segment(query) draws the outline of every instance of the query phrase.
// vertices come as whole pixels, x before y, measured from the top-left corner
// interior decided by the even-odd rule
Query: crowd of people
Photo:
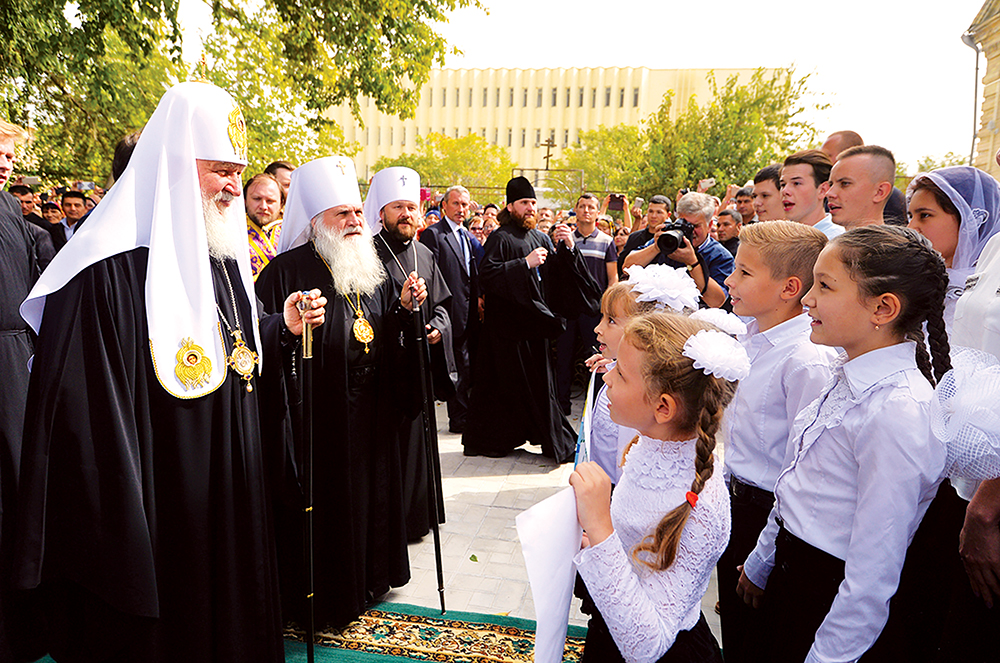
[[[984,661],[996,659],[994,596],[1000,596],[1000,476],[993,407],[975,405],[996,395],[1000,350],[998,314],[1000,184],[975,167],[950,167],[918,175],[903,193],[894,186],[894,155],[848,131],[832,134],[820,149],[801,150],[712,196],[713,181],[629,203],[626,195],[581,192],[570,210],[542,208],[531,181],[515,176],[500,199],[481,205],[459,184],[435,195],[409,167],[376,172],[363,198],[352,159],[332,155],[299,165],[275,160],[261,173],[246,173],[248,144],[242,112],[227,92],[205,83],[182,83],[168,91],[142,131],[122,139],[107,192],[83,183],[39,197],[22,178],[0,196],[0,259],[6,284],[0,300],[0,435],[0,661],[29,661],[49,652],[56,661],[280,661],[283,628],[290,623],[344,626],[410,575],[406,546],[444,520],[435,439],[426,437],[422,392],[447,403],[448,430],[461,435],[465,456],[501,457],[528,443],[558,463],[580,460],[571,477],[583,530],[577,591],[590,618],[584,661],[728,661]],[[604,377],[585,393],[590,415],[580,432],[568,420],[573,384],[587,368]],[[0,121],[0,186],[14,176],[23,129]],[[699,607],[717,567],[722,651]],[[714,467],[717,440],[726,444],[724,468]]]

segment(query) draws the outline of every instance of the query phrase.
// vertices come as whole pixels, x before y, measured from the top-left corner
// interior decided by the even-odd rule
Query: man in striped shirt
[[[584,193],[579,198],[574,208],[576,216],[567,220],[570,227],[576,226],[573,237],[576,246],[582,255],[588,270],[603,290],[618,282],[617,253],[613,237],[597,229],[596,225],[599,209],[599,201],[592,193]],[[581,315],[575,319],[567,320],[567,330],[558,338],[556,348],[556,365],[557,397],[564,414],[570,414],[570,390],[579,347],[589,357],[597,340],[594,329],[600,320],[600,316]]]

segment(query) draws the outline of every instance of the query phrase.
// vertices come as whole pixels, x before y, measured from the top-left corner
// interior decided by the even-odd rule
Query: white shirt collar
[[[915,344],[912,340],[868,352],[852,360],[845,362],[840,368],[847,380],[853,395],[856,397],[868,389],[892,375],[906,370],[916,368]],[[846,355],[842,355],[842,360],[846,360]]]

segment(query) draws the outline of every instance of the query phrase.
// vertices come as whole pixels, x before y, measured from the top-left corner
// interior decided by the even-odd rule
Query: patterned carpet
[[[451,611],[442,617],[439,611],[405,604],[382,603],[369,610],[343,630],[331,630],[320,633],[315,650],[316,661],[324,663],[425,661],[439,663],[527,663],[533,660],[535,622],[528,620],[503,616]],[[586,629],[570,625],[564,659],[566,663],[579,661],[582,656]],[[307,661],[302,631],[286,631],[286,663],[298,663]]]

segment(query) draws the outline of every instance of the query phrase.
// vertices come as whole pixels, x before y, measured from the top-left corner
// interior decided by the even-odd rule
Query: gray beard
[[[210,255],[220,260],[229,259],[237,259],[238,253],[241,248],[248,251],[238,240],[239,238],[232,230],[232,223],[236,217],[231,204],[224,213],[217,205],[216,201],[233,200],[231,195],[221,192],[211,199],[203,199],[203,207],[207,242]]]
[[[371,296],[386,278],[385,268],[378,257],[371,234],[363,231],[358,235],[352,236],[327,228],[321,221],[313,225],[313,242],[317,251],[326,261],[332,274],[334,286],[338,293],[345,296],[355,293]]]

